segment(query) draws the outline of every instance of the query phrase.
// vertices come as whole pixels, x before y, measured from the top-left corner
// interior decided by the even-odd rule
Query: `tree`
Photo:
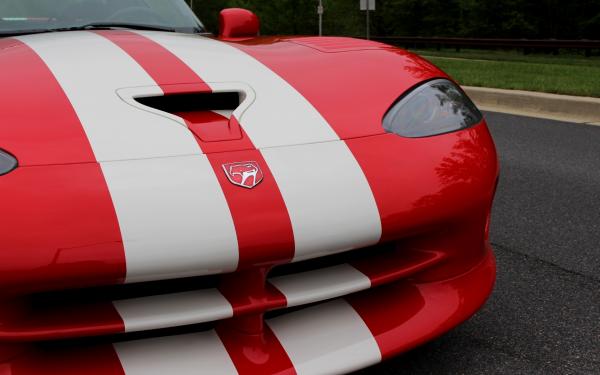
[[[568,2],[556,0],[377,0],[377,11],[372,14],[372,35],[441,36],[506,38],[579,38],[600,39],[600,0],[572,0]],[[221,9],[229,7],[240,7],[249,9],[257,13],[261,19],[263,35],[286,34],[316,35],[318,31],[316,8],[319,0],[194,0],[196,4],[196,12],[209,30],[215,32],[218,28],[218,14]],[[365,32],[365,14],[359,10],[359,0],[323,0],[325,8],[324,23],[324,33],[331,35],[363,36]]]

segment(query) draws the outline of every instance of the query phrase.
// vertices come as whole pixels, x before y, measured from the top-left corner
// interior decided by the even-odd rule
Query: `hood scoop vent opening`
[[[244,94],[239,92],[204,93],[194,93],[172,94],[162,96],[136,97],[135,100],[142,105],[177,116],[183,119],[192,133],[202,142],[221,142],[239,140],[243,137],[239,123],[232,114],[240,105]]]

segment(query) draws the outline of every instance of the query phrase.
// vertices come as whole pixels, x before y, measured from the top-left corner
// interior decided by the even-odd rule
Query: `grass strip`
[[[453,57],[427,56],[428,59],[450,75],[462,85],[484,87],[534,91],[570,95],[600,97],[600,63],[563,61],[562,63],[556,60],[551,63],[532,60],[527,61],[509,60],[467,59]]]

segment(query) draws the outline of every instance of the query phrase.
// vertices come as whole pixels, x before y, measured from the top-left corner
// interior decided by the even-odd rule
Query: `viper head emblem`
[[[230,182],[238,186],[251,189],[258,185],[263,179],[263,173],[258,163],[254,161],[247,161],[245,162],[240,162],[225,164],[223,166],[224,171]]]

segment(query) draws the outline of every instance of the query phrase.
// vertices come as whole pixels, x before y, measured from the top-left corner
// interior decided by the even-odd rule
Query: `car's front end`
[[[0,108],[0,200],[0,374],[58,374],[341,373],[359,369],[408,350],[442,334],[470,317],[486,301],[495,280],[495,263],[488,239],[490,212],[499,170],[494,145],[483,118],[464,94],[442,71],[415,55],[377,43],[341,38],[242,38],[225,41],[199,35],[161,31],[143,31],[103,25],[100,29],[19,35],[0,39],[0,79],[3,104]]]

